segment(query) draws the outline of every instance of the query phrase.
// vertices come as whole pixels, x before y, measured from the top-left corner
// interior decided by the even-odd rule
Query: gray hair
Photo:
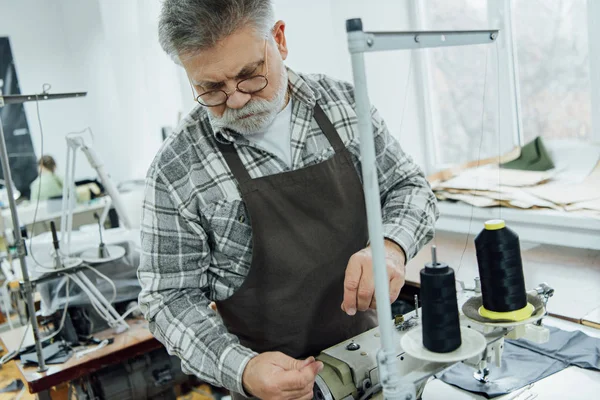
[[[256,29],[257,33],[267,35],[274,26],[274,12],[271,0],[164,0],[159,22],[159,41],[164,51],[179,65],[179,55],[213,47],[215,44],[246,24],[250,24]]]

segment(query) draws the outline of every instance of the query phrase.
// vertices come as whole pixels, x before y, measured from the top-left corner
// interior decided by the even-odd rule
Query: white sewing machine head
[[[395,318],[396,351],[398,363],[398,374],[406,381],[415,385],[418,399],[426,382],[433,375],[458,362],[462,362],[474,368],[474,379],[486,382],[489,374],[488,364],[494,363],[500,366],[505,337],[511,339],[525,338],[542,344],[549,339],[549,330],[540,324],[546,313],[546,303],[555,291],[544,282],[528,293],[528,300],[535,302],[535,310],[532,316],[520,322],[485,322],[479,319],[470,318],[465,312],[469,313],[468,302],[481,302],[481,290],[476,277],[475,288],[468,288],[461,282],[462,289],[458,294],[462,343],[458,349],[450,353],[431,353],[422,346],[419,309]],[[378,370],[377,353],[381,347],[378,327],[323,351],[317,358],[324,363],[324,367],[317,377],[314,388],[314,399],[321,400],[358,399],[363,400],[382,397],[380,379]]]

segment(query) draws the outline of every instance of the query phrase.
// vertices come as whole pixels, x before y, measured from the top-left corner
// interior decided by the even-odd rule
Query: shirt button
[[[245,221],[245,217],[244,215],[240,215],[238,219],[240,223],[244,223]]]

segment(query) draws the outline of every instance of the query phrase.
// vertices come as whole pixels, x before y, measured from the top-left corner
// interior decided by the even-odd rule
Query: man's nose
[[[239,91],[236,91],[230,95],[227,101],[227,107],[234,109],[239,109],[243,107],[247,104],[251,97],[251,95],[250,94],[246,94]]]

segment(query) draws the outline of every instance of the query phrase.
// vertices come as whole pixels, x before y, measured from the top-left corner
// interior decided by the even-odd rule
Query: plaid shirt
[[[213,132],[205,109],[198,105],[182,122],[176,131],[166,140],[148,171],[141,229],[142,253],[138,275],[142,288],[139,301],[152,333],[170,352],[181,358],[184,371],[214,384],[243,394],[242,375],[246,364],[255,353],[241,345],[236,337],[228,333],[221,320],[208,306],[210,302],[227,299],[241,286],[250,269],[252,245],[250,220],[234,179],[216,144],[216,140],[233,141],[242,161],[252,178],[290,171],[283,161],[234,132],[226,131]],[[432,238],[438,213],[435,198],[421,170],[402,150],[399,144],[389,133],[382,118],[373,107],[372,115],[385,236],[401,246],[409,259]],[[291,142],[293,170],[324,161],[335,153],[312,117],[314,104],[317,100],[334,125],[351,154],[360,177],[359,137],[354,106],[354,93],[351,85],[320,75],[301,75],[289,70],[289,87],[293,102]]]

